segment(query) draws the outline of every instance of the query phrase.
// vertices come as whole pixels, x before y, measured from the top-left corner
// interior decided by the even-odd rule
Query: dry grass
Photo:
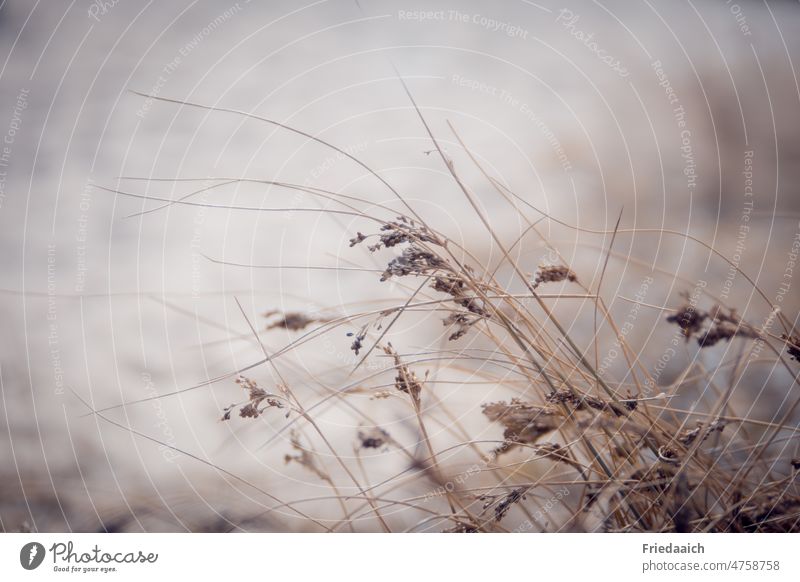
[[[660,316],[659,326],[672,327],[699,353],[737,343],[741,357],[711,369],[694,359],[676,381],[664,386],[652,374],[658,354],[646,355],[631,346],[602,296],[603,278],[616,236],[631,232],[686,236],[665,230],[621,228],[595,232],[606,241],[599,278],[584,277],[562,261],[548,265],[520,264],[515,248],[533,238],[560,256],[539,226],[556,221],[498,182],[478,162],[452,127],[454,136],[498,198],[514,206],[526,228],[515,241],[500,235],[476,202],[476,198],[419,114],[442,163],[463,195],[465,208],[477,215],[502,257],[488,265],[423,219],[399,192],[359,159],[311,135],[247,113],[217,110],[277,125],[332,149],[367,171],[397,198],[402,211],[341,192],[262,180],[253,181],[301,192],[325,203],[324,213],[347,215],[373,227],[347,234],[355,261],[363,250],[375,257],[390,257],[374,276],[376,287],[392,281],[406,296],[394,305],[340,315],[329,315],[269,312],[263,332],[247,321],[264,357],[238,380],[247,398],[223,410],[226,422],[267,421],[289,440],[286,462],[299,465],[330,494],[319,498],[338,503],[340,517],[305,521],[304,529],[395,531],[399,529],[475,532],[517,531],[780,532],[800,530],[799,460],[792,455],[796,433],[798,341],[792,322],[779,310],[772,313],[779,332],[749,322],[704,290]],[[732,396],[752,355],[769,355],[764,367],[783,368],[794,381],[785,389],[791,401],[765,422],[737,410]],[[328,335],[338,342],[347,329],[355,363],[343,385],[328,385],[325,375],[286,379],[291,353]],[[434,315],[445,326],[442,341],[416,348],[392,336],[399,320],[422,314]],[[334,403],[364,424],[353,431],[353,453],[334,445],[314,418]],[[477,435],[437,392],[440,385],[458,382],[484,416]],[[572,300],[591,303],[588,315],[595,334],[577,333],[560,320],[552,304]],[[375,420],[375,409],[413,420],[415,440],[396,438]],[[702,397],[691,411],[672,406],[672,398],[712,385],[717,398]],[[373,455],[399,456],[405,468],[391,475],[378,469]],[[624,368],[601,369],[599,360],[613,342]],[[751,282],[747,274],[702,241],[687,236]],[[279,350],[268,351],[262,341],[283,333],[290,341]],[[726,386],[717,386],[715,371],[730,365]],[[196,205],[189,195],[179,200],[147,197],[168,204]],[[304,506],[302,500],[278,503],[267,512]],[[489,394],[508,394],[505,398],[482,397],[474,382]],[[299,389],[307,384],[320,387],[313,393]],[[762,289],[754,290],[772,308]],[[226,184],[237,179],[221,178],[215,184]]]

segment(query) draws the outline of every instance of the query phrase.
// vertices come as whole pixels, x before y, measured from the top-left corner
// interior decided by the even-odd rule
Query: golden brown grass
[[[373,227],[347,234],[354,254],[363,249],[375,257],[389,257],[373,278],[376,287],[392,280],[405,295],[397,304],[337,315],[335,304],[327,315],[269,311],[263,332],[252,320],[247,322],[263,357],[252,365],[215,381],[236,377],[247,398],[223,410],[225,422],[254,422],[265,418],[288,438],[287,463],[297,463],[330,494],[316,498],[316,504],[337,503],[342,517],[312,520],[304,509],[305,529],[395,531],[399,529],[480,532],[521,531],[778,532],[800,530],[799,460],[794,455],[800,394],[797,390],[798,339],[791,320],[775,309],[770,318],[781,331],[748,322],[704,288],[659,316],[659,326],[673,326],[685,345],[702,351],[735,343],[741,347],[734,362],[720,359],[713,370],[692,359],[676,380],[664,385],[652,374],[657,358],[632,347],[603,297],[603,280],[617,236],[628,233],[682,236],[737,270],[771,311],[773,306],[748,275],[716,250],[694,237],[662,229],[615,228],[599,231],[564,226],[601,235],[607,244],[592,286],[568,265],[539,227],[548,223],[565,224],[540,211],[489,174],[451,126],[452,133],[496,196],[514,206],[526,228],[514,241],[499,234],[416,107],[419,118],[470,212],[475,212],[501,257],[490,265],[427,222],[389,182],[356,157],[312,135],[250,114],[155,97],[159,100],[226,113],[273,124],[330,148],[367,171],[397,199],[402,211],[345,193],[274,181],[218,177],[211,186],[240,182],[254,182],[301,192],[325,203],[319,211],[353,217]],[[787,371],[793,382],[785,388],[790,401],[766,421],[738,411],[732,395],[749,362]],[[344,329],[355,360],[344,383],[330,386],[324,374],[286,377],[291,353],[328,335],[340,343]],[[392,337],[399,321],[422,314],[434,315],[444,325],[442,340],[422,348]],[[363,426],[353,429],[354,451],[341,451],[315,419],[335,404],[359,419]],[[456,382],[483,414],[479,434],[471,434],[477,423],[450,409],[438,388]],[[553,304],[571,300],[590,303],[591,334],[578,333],[561,321]],[[413,420],[417,442],[396,438],[375,419],[375,409]],[[559,257],[554,265],[522,265],[515,250],[533,238]],[[404,469],[389,475],[375,469],[374,457],[388,452],[404,460]],[[698,391],[710,387],[692,410],[673,407],[672,397]],[[202,188],[178,200],[147,196],[162,203],[230,208],[191,200]],[[283,333],[290,341],[278,350],[266,350],[263,337]],[[276,503],[268,512],[296,510],[310,500],[281,501],[272,496]],[[612,346],[623,366],[601,367],[601,358]],[[714,372],[730,366],[726,386],[720,386]],[[656,307],[640,301],[634,304],[645,311]],[[298,390],[299,385],[319,387],[311,393]],[[275,436],[267,445],[286,446]]]

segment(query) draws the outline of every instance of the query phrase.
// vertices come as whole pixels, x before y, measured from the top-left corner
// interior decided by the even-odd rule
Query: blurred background
[[[350,215],[318,212],[325,200],[260,182],[271,180],[338,191],[403,210],[388,188],[342,154],[255,117],[270,119],[314,135],[357,157],[395,187],[426,220],[491,264],[499,259],[496,246],[451,179],[393,69],[402,76],[428,124],[505,241],[513,241],[528,225],[469,160],[449,124],[490,174],[521,197],[528,217],[552,216],[540,226],[585,284],[597,287],[611,236],[561,226],[608,232],[622,216],[602,290],[614,313],[624,320],[646,276],[655,278],[642,302],[674,308],[699,285],[761,326],[776,303],[795,322],[799,299],[792,277],[800,233],[800,88],[795,64],[800,57],[800,8],[795,1],[706,0],[445,2],[320,0],[313,2],[150,2],[127,0],[52,2],[5,1],[0,6],[0,227],[2,282],[0,526],[5,531],[196,531],[242,529],[297,531],[316,529],[310,521],[276,502],[309,499],[295,507],[319,519],[342,516],[326,484],[284,455],[294,453],[282,413],[221,422],[222,408],[244,397],[232,378],[181,391],[252,364],[262,357],[247,321],[263,331],[265,311],[299,311],[332,317],[403,301],[405,290],[352,267],[382,269],[387,260],[348,243],[357,231],[375,227]],[[350,382],[352,328],[342,328],[299,352],[282,371],[309,406]],[[767,419],[779,415],[788,399],[789,375],[783,370],[755,370],[745,401]],[[439,393],[479,439],[499,436],[480,414],[480,403],[499,399],[490,387],[451,387]],[[364,419],[330,399],[319,406],[317,420],[340,454],[351,457]],[[628,337],[654,367],[674,336],[658,309],[644,309]],[[392,331],[405,352],[422,349],[443,334],[438,318],[412,316]],[[374,409],[395,437],[414,439],[411,423],[364,396],[356,405]],[[392,452],[377,451],[369,469],[378,481],[406,467]],[[688,234],[713,246],[748,273],[769,301],[704,246],[657,228]],[[552,253],[532,237],[517,252],[532,273]],[[591,333],[591,321],[566,300],[557,306],[576,334]],[[666,365],[658,380],[668,385],[697,351],[689,345]],[[278,349],[301,334],[276,328],[261,335],[267,350]],[[399,529],[413,528],[420,516],[400,508],[392,518]],[[433,419],[435,438],[446,447],[448,419]],[[268,385],[273,372],[263,365],[247,373]],[[133,92],[223,109],[219,111],[147,98]],[[734,343],[703,355],[713,367]],[[350,483],[326,461],[344,493]],[[187,204],[163,206],[162,202],[193,194]],[[136,402],[96,417],[86,412]]]

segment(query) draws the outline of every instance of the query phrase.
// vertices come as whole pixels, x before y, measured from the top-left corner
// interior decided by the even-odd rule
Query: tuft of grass
[[[620,260],[611,247],[616,236],[629,233],[685,236],[737,270],[772,310],[764,293],[740,267],[697,238],[662,229],[616,228],[592,232],[613,238],[604,255],[599,283],[573,270],[539,227],[549,223],[574,228],[539,210],[488,173],[452,127],[453,135],[499,199],[512,204],[526,230],[511,241],[497,231],[414,104],[435,149],[464,199],[464,211],[474,212],[502,256],[491,265],[425,220],[407,199],[361,160],[331,144],[302,131],[248,114],[151,96],[155,99],[255,119],[297,133],[352,160],[401,201],[402,211],[345,193],[280,182],[219,177],[208,181],[217,185],[251,181],[301,192],[325,203],[318,212],[354,217],[368,226],[347,234],[354,262],[365,254],[383,264],[378,268],[350,268],[374,275],[374,286],[392,284],[404,297],[391,305],[348,306],[347,315],[306,313],[267,311],[263,330],[248,322],[264,358],[248,367],[252,376],[264,367],[263,381],[232,373],[248,398],[223,410],[223,419],[233,422],[269,422],[276,433],[265,446],[288,434],[287,463],[299,464],[331,494],[315,500],[337,503],[341,517],[303,525],[331,530],[494,532],[500,531],[781,532],[800,530],[800,494],[797,483],[800,461],[793,455],[797,416],[798,335],[784,313],[773,312],[782,334],[750,323],[703,289],[699,295],[712,306],[704,310],[688,297],[660,319],[658,326],[672,327],[700,353],[737,342],[740,354],[732,363],[720,357],[712,368],[695,358],[674,382],[662,386],[652,372],[659,358],[631,347],[600,291],[608,262]],[[769,352],[760,364],[788,371],[793,383],[785,391],[795,399],[775,409],[772,422],[753,418],[751,409],[738,412],[731,394],[744,380],[748,357]],[[345,371],[334,365],[326,374],[292,371],[291,353],[322,339],[341,344],[342,330],[347,330],[354,363]],[[396,324],[421,314],[441,320],[440,338],[426,346],[410,345]],[[358,419],[352,454],[343,452],[339,436],[317,419],[334,406]],[[586,323],[595,332],[588,336],[560,320],[555,302],[590,302],[593,314]],[[516,250],[534,237],[560,260],[553,265],[529,265]],[[196,205],[261,212],[317,209],[255,208],[199,204],[190,198],[212,185],[176,200],[148,196],[160,206]],[[481,416],[478,420],[451,410],[445,390],[455,385]],[[601,368],[598,354],[617,349],[621,366]],[[686,410],[672,404],[674,397],[694,394],[697,406]],[[283,333],[287,343],[270,353],[263,341]],[[404,419],[390,431],[377,417]],[[716,385],[723,366],[730,366],[726,387]],[[291,508],[309,502],[309,498],[280,503]],[[636,309],[655,308],[639,301]],[[241,419],[230,419],[237,406]]]

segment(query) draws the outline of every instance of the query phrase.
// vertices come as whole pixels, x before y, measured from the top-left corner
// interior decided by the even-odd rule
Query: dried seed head
[[[514,398],[510,403],[498,402],[483,405],[483,412],[490,421],[497,422],[505,427],[504,436],[504,443],[494,454],[499,454],[507,451],[520,443],[533,443],[541,436],[558,428],[559,420],[556,410],[552,408],[539,406]]]
[[[378,427],[373,427],[373,428],[361,431],[358,432],[358,440],[359,438],[361,448],[368,449],[378,449],[383,447],[388,443],[389,435],[386,431]]]
[[[691,303],[687,303],[674,314],[666,318],[668,322],[677,324],[682,330],[687,341],[693,336],[697,336],[697,341],[700,347],[710,347],[722,341],[728,341],[735,337],[759,338],[758,332],[745,325],[733,309],[728,310],[716,304],[709,312],[700,311]],[[711,322],[703,332],[703,326],[707,321]]]
[[[321,468],[317,462],[315,454],[301,444],[299,434],[296,430],[292,430],[290,434],[290,443],[292,447],[298,453],[294,455],[288,454],[284,455],[284,461],[287,465],[292,462],[298,463],[316,475],[322,480],[330,483],[332,478]]]
[[[350,348],[355,354],[357,356],[359,355],[360,351],[363,347],[363,342],[366,336],[366,327],[364,327],[356,334],[355,334],[353,342],[351,344]],[[351,332],[347,335],[353,335]]]
[[[422,381],[418,378],[414,372],[409,369],[407,365],[403,363],[400,357],[389,342],[383,349],[386,354],[393,357],[397,374],[395,378],[395,387],[400,391],[410,395],[415,406],[419,406],[422,387]]]
[[[441,268],[447,264],[435,254],[415,245],[411,245],[405,249],[399,257],[396,257],[390,261],[380,279],[382,283],[392,277],[400,277],[408,275],[424,275]]]
[[[289,312],[284,314],[277,320],[267,326],[266,330],[281,328],[293,331],[298,331],[303,329],[312,323],[323,320],[298,312]],[[274,314],[276,312],[268,312],[264,317],[268,317]]]
[[[555,461],[565,463],[573,467],[579,467],[580,465],[570,457],[565,447],[557,443],[549,442],[543,442],[532,447],[532,451],[537,455],[548,458]]]
[[[694,334],[700,331],[704,322],[708,316],[707,314],[699,311],[692,305],[688,303],[683,306],[673,315],[667,317],[666,319],[668,322],[677,324],[682,330],[687,342]]]
[[[661,461],[670,464],[680,464],[680,460],[678,456],[677,451],[671,447],[667,445],[662,445],[658,450],[658,456]]]
[[[442,275],[434,278],[433,282],[430,286],[435,290],[455,297],[459,297],[463,295],[465,285],[463,280],[449,275]]]
[[[549,393],[546,400],[551,403],[561,403],[570,405],[576,410],[585,410],[589,408],[601,411],[612,413],[617,416],[622,416],[626,413],[623,408],[615,403],[605,401],[593,396],[574,393],[569,390],[564,389]],[[627,405],[625,408],[630,409]]]
[[[352,247],[364,241],[367,237],[363,234],[361,232],[357,232],[356,236],[350,239],[349,242],[349,246]]]
[[[708,315],[712,322],[705,334],[698,338],[698,344],[702,347],[710,347],[723,340],[728,341],[734,337],[759,338],[758,334],[750,328],[745,326],[734,310],[730,310],[726,313],[723,308],[719,306],[714,306]]]
[[[463,279],[453,275],[441,275],[434,278],[434,282],[430,286],[435,290],[447,294],[453,297],[456,304],[481,317],[488,317],[489,313],[479,300],[466,294],[466,285]]]
[[[567,267],[562,265],[548,265],[539,267],[533,281],[533,288],[536,288],[543,283],[558,282],[566,280],[573,282],[577,282],[577,277],[573,271]]]
[[[471,317],[464,313],[458,313],[454,312],[443,320],[443,326],[455,326],[455,329],[448,338],[449,341],[453,341],[458,339],[465,335],[471,326],[479,320],[477,318]]]
[[[258,386],[254,380],[240,375],[235,382],[248,392],[248,401],[243,405],[235,403],[223,409],[223,415],[220,419],[224,421],[230,420],[232,410],[241,405],[239,412],[240,417],[245,418],[257,418],[268,408],[284,408],[284,404],[274,395],[267,392]]]
[[[702,347],[710,347],[723,340],[728,341],[736,335],[737,335],[737,328],[735,325],[728,323],[721,323],[712,326],[701,336],[697,338],[698,344]]]
[[[697,427],[693,429],[687,429],[683,431],[678,435],[677,440],[686,446],[691,445],[697,438],[700,434],[702,429],[703,434],[701,442],[705,441],[713,432],[721,432],[727,424],[725,420],[717,418],[713,421],[703,430],[703,422],[697,422]]]
[[[520,488],[514,489],[500,500],[494,507],[495,519],[496,522],[500,522],[514,504],[516,504],[525,499],[526,488]]]
[[[638,405],[638,400],[631,398],[629,398],[622,401],[623,405],[630,411],[633,411],[637,409]]]
[[[403,243],[412,243],[416,242],[433,244],[439,246],[443,246],[443,241],[423,225],[418,225],[415,221],[404,216],[398,216],[396,220],[387,222],[381,226],[378,242],[368,247],[371,252],[375,252],[383,248],[390,248]],[[356,237],[350,239],[350,247],[354,246],[366,240],[367,236],[357,231]]]
[[[797,361],[800,361],[800,336],[783,334],[782,333],[781,337],[786,343],[788,352],[791,358]]]

